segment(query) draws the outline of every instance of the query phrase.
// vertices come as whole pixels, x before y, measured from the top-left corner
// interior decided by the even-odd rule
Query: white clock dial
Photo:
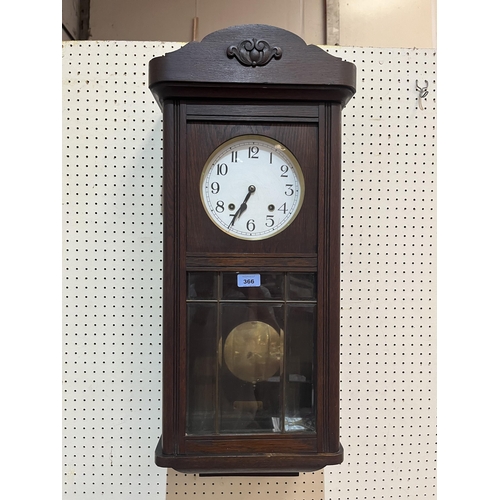
[[[289,226],[300,211],[304,196],[305,188],[303,176],[299,163],[290,151],[277,141],[261,135],[242,135],[229,140],[216,149],[205,164],[200,181],[200,193],[202,203],[211,221],[223,231],[234,237],[247,240],[260,240],[274,236]]]

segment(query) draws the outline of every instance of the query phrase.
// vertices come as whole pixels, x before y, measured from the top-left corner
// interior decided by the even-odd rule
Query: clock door
[[[318,396],[322,389],[318,379],[318,243],[319,198],[318,194],[319,106],[311,104],[305,116],[296,116],[292,108],[279,122],[272,106],[260,110],[259,123],[247,123],[257,107],[222,105],[218,112],[230,116],[238,112],[246,116],[245,120],[211,121],[210,106],[185,104],[180,106],[180,119],[185,121],[186,142],[197,146],[188,148],[181,160],[181,201],[181,214],[185,209],[186,218],[181,225],[180,240],[186,249],[180,270],[183,300],[179,313],[182,331],[186,332],[180,342],[181,357],[178,378],[185,381],[186,389],[179,394],[178,419],[179,451],[184,454],[220,454],[229,449],[240,453],[317,452],[322,449],[321,437],[322,415],[318,415]],[[207,160],[217,148],[234,138],[249,135],[272,138],[292,152],[301,168],[305,192],[300,210],[291,224],[273,237],[254,241],[242,240],[220,229],[207,214],[200,195],[200,182]],[[237,192],[234,199],[241,201],[246,194]]]

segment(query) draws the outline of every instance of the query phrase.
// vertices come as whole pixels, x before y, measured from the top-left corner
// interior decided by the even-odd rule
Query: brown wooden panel
[[[301,122],[306,121],[313,122],[317,122],[318,118],[318,106],[312,105],[300,105],[292,103],[277,105],[262,104],[244,105],[241,103],[221,103],[216,105],[195,103],[187,105],[187,114],[189,120],[226,120],[265,121],[286,121]]]
[[[340,318],[339,314],[340,302],[340,238],[341,226],[340,222],[341,198],[341,157],[340,150],[335,143],[331,141],[331,137],[340,137],[340,127],[341,109],[339,105],[324,104],[320,110],[319,185],[320,185],[318,203],[319,216],[318,259],[318,325],[317,348],[317,399],[318,439],[319,451],[324,452],[334,451],[340,447],[339,434],[340,423],[339,416],[339,386]]]
[[[317,255],[275,254],[271,256],[265,254],[261,255],[257,254],[247,255],[223,253],[225,254],[188,254],[186,260],[187,270],[226,270],[230,271],[249,270],[253,269],[257,272],[264,269],[269,271],[274,270],[283,271],[315,271],[317,267]]]
[[[272,435],[248,436],[214,436],[210,438],[199,439],[192,437],[185,438],[185,454],[208,453],[222,453],[226,454],[255,453],[312,453],[317,451],[317,441],[316,436],[307,437],[299,436],[276,436]]]
[[[304,253],[315,254],[317,250],[317,154],[318,140],[316,124],[255,124],[208,122],[194,122],[187,125],[187,164],[185,168],[187,179],[187,190],[186,195],[189,213],[186,223],[187,229],[187,252],[242,253],[246,254],[265,253],[271,254],[280,253],[288,253],[299,254]],[[295,155],[301,166],[305,181],[305,196],[301,211],[288,229],[269,239],[257,241],[246,241],[237,239],[222,232],[210,221],[205,212],[200,199],[200,176],[206,160],[215,149],[230,138],[244,134],[255,134],[269,136],[284,144]]]
[[[176,164],[176,160],[178,153],[178,145],[173,135],[164,132],[164,182],[166,187],[164,201],[163,274],[163,283],[165,291],[163,295],[163,313],[162,390],[162,436],[163,452],[167,454],[173,454],[177,447],[177,435],[175,431],[177,427],[177,413],[167,410],[176,406],[177,382],[176,360],[178,357],[178,345],[179,339],[167,333],[178,330],[178,306],[179,300],[178,293],[177,264],[179,260],[179,249],[177,243],[177,220],[179,213],[179,202],[176,187],[178,183]],[[173,129],[177,126],[178,106],[173,102],[167,102],[164,108],[164,131]]]
[[[329,424],[324,426],[326,450],[330,451],[337,449],[340,445],[339,437],[340,421],[340,391],[339,387],[340,365],[340,288],[341,232],[341,183],[342,161],[339,149],[332,146],[331,142],[327,140],[326,157],[327,173],[325,188],[329,194],[325,214],[325,226],[328,242],[324,242],[324,273],[325,285],[328,289],[328,299],[325,303],[324,310],[326,315],[324,343],[321,347],[326,358],[323,362],[325,370],[325,385],[329,391],[325,403],[325,423]],[[341,109],[339,105],[327,104],[325,108],[326,133],[328,137],[340,137],[341,131]]]
[[[198,473],[224,475],[233,474],[244,475],[248,474],[263,475],[272,475],[289,474],[295,472],[309,472],[321,469],[326,466],[342,463],[343,458],[343,451],[342,447],[330,453],[308,453],[304,452],[298,453],[276,453],[278,452],[247,454],[238,453],[232,454],[223,453],[216,455],[212,454],[184,455],[169,456],[162,453],[159,445],[155,454],[155,463],[162,467],[171,467],[180,472],[189,473]]]

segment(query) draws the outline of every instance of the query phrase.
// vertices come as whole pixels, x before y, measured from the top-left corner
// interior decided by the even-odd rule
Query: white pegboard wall
[[[161,397],[161,292],[162,249],[161,204],[162,162],[161,117],[147,87],[146,63],[152,56],[164,53],[164,45],[155,53],[154,44],[101,42],[83,43],[64,43],[63,60],[63,120],[64,146],[63,171],[65,260],[64,370],[64,459],[66,476],[64,491],[67,498],[84,498],[95,495],[107,498],[122,493],[137,495],[157,494],[162,498],[165,488],[165,473],[152,464],[152,451],[159,437]]]
[[[435,55],[432,50],[368,49],[336,49],[336,54],[355,63],[358,69],[358,92],[344,113],[342,269],[341,364],[341,435],[346,457],[342,465],[325,469],[325,498],[346,499],[430,498],[435,496],[435,438],[436,432],[435,395],[435,303],[436,235],[435,94]],[[423,87],[427,79],[429,94],[419,103],[416,85]]]
[[[147,86],[147,65],[151,58],[179,48],[181,44],[150,42],[64,42],[63,47],[63,142],[64,312],[63,323],[64,499],[164,496],[224,498],[228,497],[315,500],[430,498],[435,497],[435,319],[435,205],[435,91],[435,53],[429,50],[324,47],[326,51],[357,64],[357,93],[344,110],[343,129],[341,427],[341,441],[345,449],[345,463],[293,478],[209,478],[168,472],[153,465],[153,452],[160,434],[161,380],[161,188],[162,142],[161,113]],[[416,83],[429,82],[429,93],[419,107]]]

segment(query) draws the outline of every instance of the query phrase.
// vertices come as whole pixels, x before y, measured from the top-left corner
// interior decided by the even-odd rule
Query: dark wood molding
[[[246,98],[268,100],[327,100],[339,102],[344,106],[355,92],[356,70],[354,65],[331,55],[315,45],[308,45],[297,35],[282,29],[264,25],[244,25],[224,29],[208,35],[200,42],[191,42],[178,50],[153,59],[149,62],[149,87],[161,107],[164,99],[171,97],[183,98],[212,97],[221,100]],[[255,65],[244,65],[236,58],[229,58],[227,54],[228,46],[237,46],[243,40],[265,40],[270,47],[279,47],[281,56],[275,64]]]
[[[265,40],[253,38],[243,40],[236,45],[230,45],[227,49],[227,54],[229,58],[235,57],[239,62],[245,66],[250,66],[254,67],[259,66],[264,66],[270,62],[274,58],[277,60],[281,59],[283,51],[280,47],[273,47]]]
[[[233,454],[213,454],[174,456],[166,455],[162,449],[160,440],[157,447],[155,455],[155,463],[162,467],[170,467],[182,473],[196,473],[212,475],[290,475],[296,472],[312,472],[323,468],[328,465],[334,465],[342,463],[343,457],[343,449],[341,445],[336,452],[326,453],[274,453],[246,455],[237,453]]]

